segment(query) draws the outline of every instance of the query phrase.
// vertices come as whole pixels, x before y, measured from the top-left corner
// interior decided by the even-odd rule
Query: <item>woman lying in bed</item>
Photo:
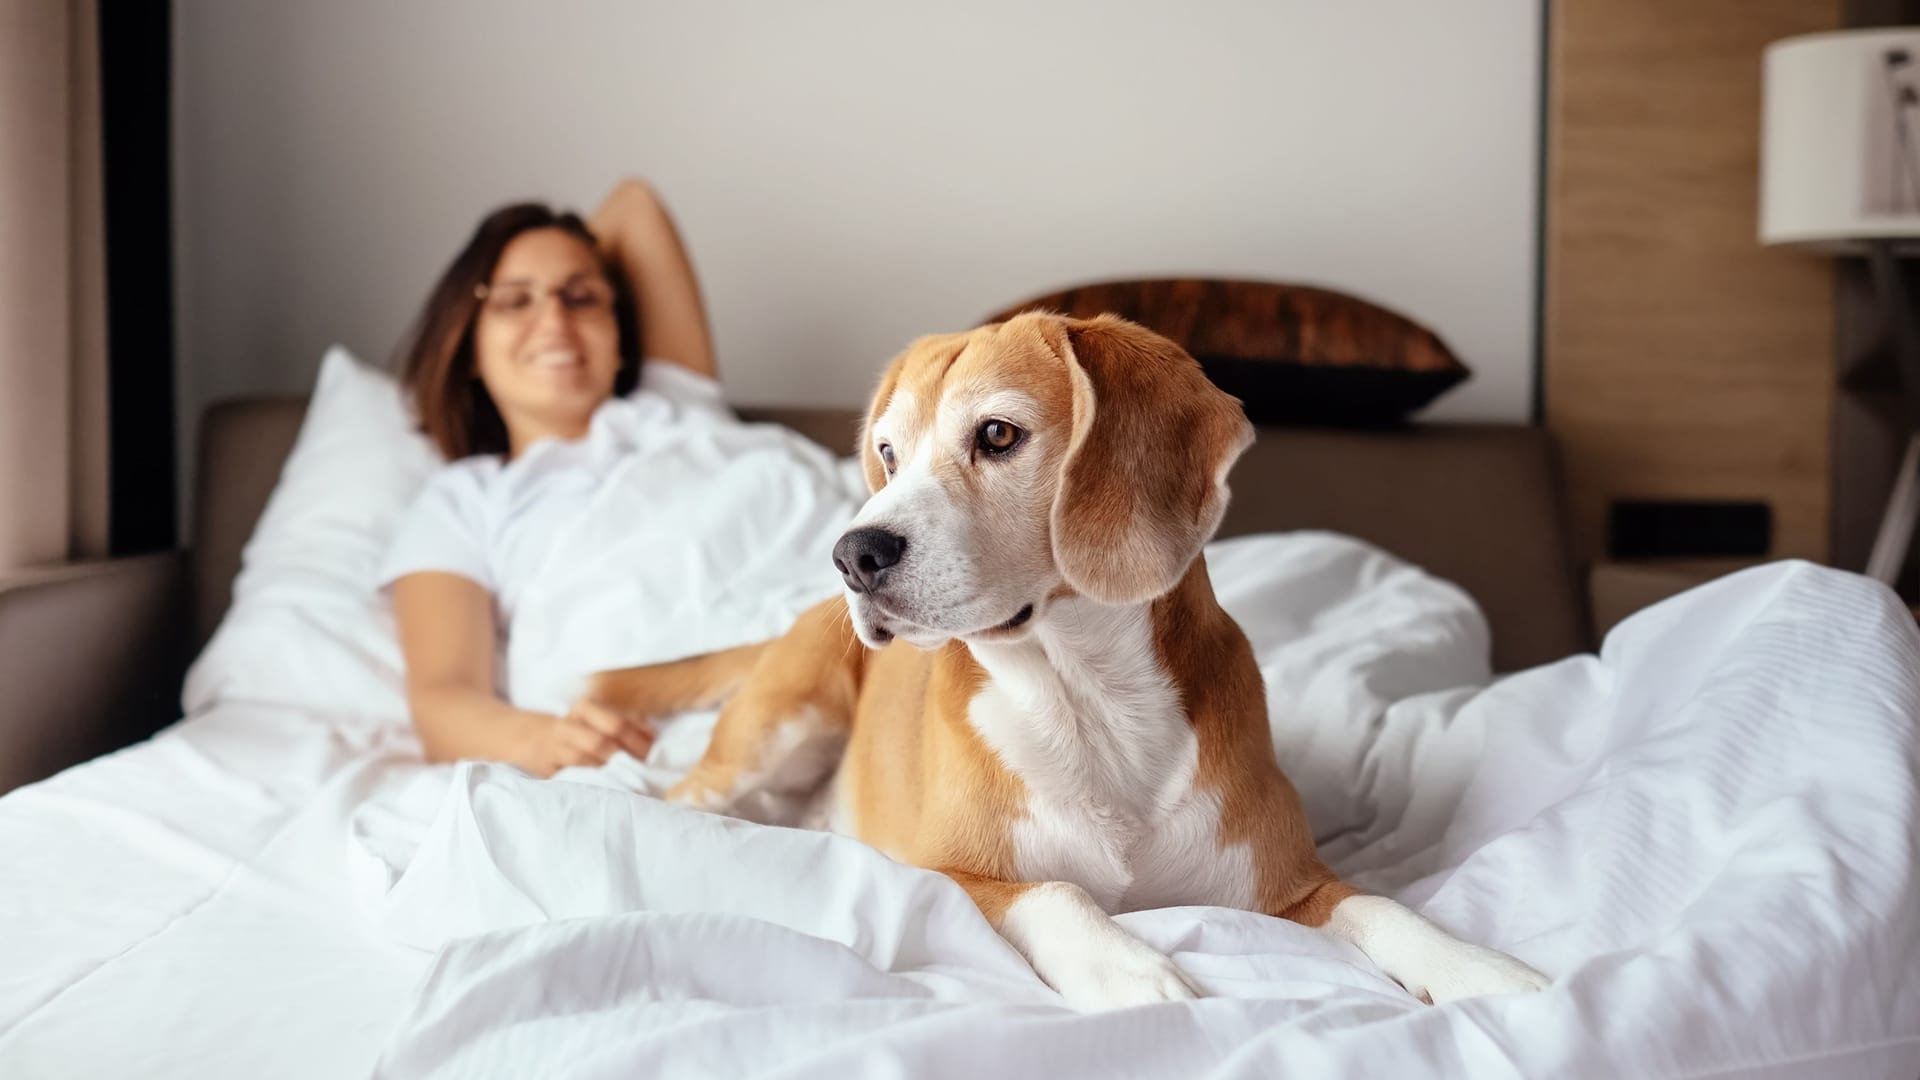
[[[694,273],[666,208],[647,185],[630,179],[617,187],[588,222],[535,203],[504,207],[485,218],[435,286],[401,359],[402,374],[427,434],[450,463],[432,479],[401,525],[381,574],[389,585],[407,669],[407,690],[412,719],[429,760],[476,758],[505,761],[544,777],[565,766],[602,764],[619,749],[644,758],[654,736],[646,721],[582,701],[561,716],[516,708],[498,694],[497,653],[520,588],[529,578],[571,491],[583,501],[592,491],[551,455],[528,461],[527,452],[546,440],[581,440],[601,406],[639,384],[644,356],[648,386],[669,397],[712,398],[715,367],[711,336]],[[508,496],[531,481],[544,488],[540,514],[528,514]]]

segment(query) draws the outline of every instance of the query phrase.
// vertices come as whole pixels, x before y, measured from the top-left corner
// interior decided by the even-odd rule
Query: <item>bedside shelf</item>
[[[1634,613],[1688,589],[1741,569],[1771,561],[1763,558],[1745,559],[1709,559],[1701,558],[1596,562],[1589,572],[1587,586],[1594,642],[1600,642],[1611,628]]]

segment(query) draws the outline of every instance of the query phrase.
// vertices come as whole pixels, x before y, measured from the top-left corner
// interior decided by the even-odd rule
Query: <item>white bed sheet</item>
[[[367,793],[421,783],[443,789],[448,770],[421,765],[417,745],[390,721],[226,702],[148,741],[0,798],[0,906],[8,927],[0,937],[0,1077],[332,1077],[365,1075],[429,956],[390,942],[362,916],[351,897],[351,853],[343,826]]]
[[[1763,568],[1688,594],[1628,621],[1592,656],[1485,683],[1485,629],[1461,593],[1350,540],[1302,534],[1216,545],[1211,556],[1222,597],[1256,639],[1275,709],[1276,736],[1336,866],[1362,885],[1396,894],[1469,938],[1508,948],[1558,978],[1540,997],[1419,1008],[1357,957],[1296,926],[1215,908],[1136,913],[1125,922],[1196,975],[1214,999],[1099,1018],[1066,1014],[949,883],[835,838],[730,823],[592,784],[533,782],[496,766],[426,767],[399,718],[225,699],[142,745],[0,799],[0,1076],[301,1076],[384,1075],[939,1075],[1244,1075],[1365,1073],[1913,1076],[1920,1061],[1920,800],[1915,793],[1920,637],[1892,595],[1862,579],[1793,563]],[[698,717],[664,741],[655,771],[620,761],[597,784],[652,783],[699,747]]]

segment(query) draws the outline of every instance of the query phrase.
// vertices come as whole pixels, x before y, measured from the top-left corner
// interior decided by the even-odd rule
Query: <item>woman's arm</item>
[[[639,310],[643,351],[645,357],[666,361],[713,379],[717,374],[712,337],[696,275],[670,215],[652,188],[638,179],[622,180],[588,222],[604,249],[621,267],[634,291]]]
[[[427,759],[438,762],[471,759],[505,761],[542,777],[569,765],[601,765],[619,748],[644,759],[653,737],[644,725],[587,700],[578,703],[564,716],[518,709],[496,697],[494,678],[496,628],[491,597],[481,585],[453,573],[423,572],[404,575],[393,584],[393,603],[406,665],[409,709]]]

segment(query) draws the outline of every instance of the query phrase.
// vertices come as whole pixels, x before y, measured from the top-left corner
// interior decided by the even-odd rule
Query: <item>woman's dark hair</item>
[[[600,249],[594,235],[574,212],[556,212],[542,203],[521,203],[504,207],[488,215],[439,279],[395,363],[412,398],[422,430],[449,461],[478,454],[504,454],[510,449],[506,427],[496,406],[477,373],[473,331],[481,305],[480,287],[488,283],[505,248],[522,232],[552,227],[576,236],[594,250],[612,287],[621,365],[613,386],[614,395],[624,395],[636,386],[642,357],[638,310],[630,284]]]

